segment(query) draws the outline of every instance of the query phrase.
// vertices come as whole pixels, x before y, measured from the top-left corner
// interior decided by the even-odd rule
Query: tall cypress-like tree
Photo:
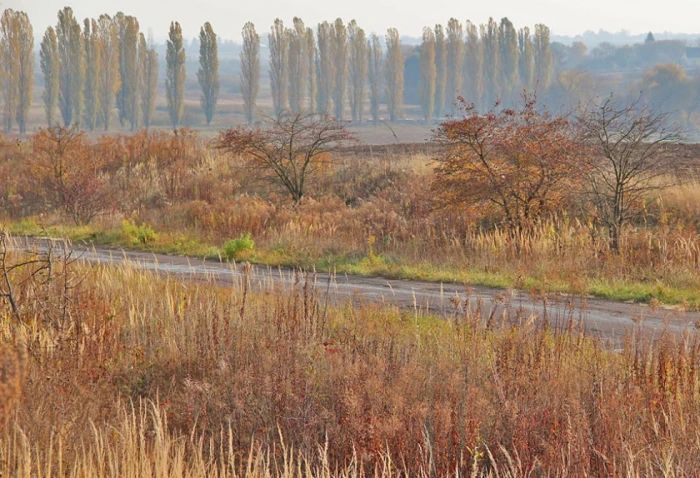
[[[518,39],[516,29],[506,16],[500,21],[499,32],[499,43],[501,66],[501,72],[500,79],[502,87],[502,93],[510,102],[517,99],[516,91],[519,81],[519,56]]]
[[[83,40],[80,25],[73,15],[73,11],[69,6],[58,12],[58,21],[56,29],[60,64],[59,73],[59,106],[65,126],[80,125],[83,106],[85,73]]]
[[[16,118],[20,133],[26,133],[26,126],[27,116],[33,100],[34,68],[35,61],[33,28],[28,16],[25,12],[20,11],[15,13],[19,29],[19,52],[20,58],[19,65],[20,69],[19,74],[19,91]]]
[[[197,76],[202,92],[200,103],[204,111],[207,123],[209,125],[214,114],[218,100],[220,86],[219,77],[219,67],[217,37],[210,23],[206,22],[200,30],[199,40],[200,44],[199,58],[200,66]]]
[[[465,89],[465,95],[468,101],[474,104],[477,108],[481,108],[483,104],[483,49],[480,40],[477,26],[467,19],[465,26],[465,63],[464,67]]]
[[[83,31],[85,54],[86,75],[85,78],[85,105],[83,117],[83,124],[92,131],[95,129],[99,115],[100,105],[100,80],[102,73],[102,61],[101,44],[99,34],[99,28],[97,22],[93,19],[85,19]]]
[[[307,60],[308,95],[309,99],[308,110],[312,112],[316,110],[317,89],[316,56],[317,52],[313,29],[307,26],[305,37],[306,45],[305,50],[307,57],[306,62]]]
[[[138,62],[139,24],[136,18],[119,12],[115,17],[115,21],[119,43],[119,73],[121,84],[116,99],[117,107],[119,111],[119,119],[122,126],[129,122],[132,131],[136,128],[138,121],[138,102],[139,66]]]
[[[498,41],[498,24],[490,17],[487,25],[481,25],[481,36],[483,48],[484,67],[483,72],[483,79],[485,87],[485,107],[490,108],[500,97],[500,87],[499,83],[500,77],[500,51]]]
[[[404,71],[404,61],[400,36],[398,30],[394,28],[387,29],[386,41],[387,53],[385,73],[386,71],[386,92],[390,121],[395,122],[402,113],[403,105]]]
[[[431,28],[427,27],[423,29],[423,34],[420,52],[420,68],[421,72],[420,89],[421,110],[425,121],[427,121],[433,116],[435,103],[436,75],[435,52],[435,34]]]
[[[304,99],[306,94],[307,86],[308,63],[306,51],[307,43],[306,32],[306,28],[301,18],[294,17],[293,22],[293,28],[288,31],[289,43],[288,58],[288,87],[289,103],[291,111],[296,114],[300,113],[304,107]]]
[[[550,85],[552,70],[552,55],[550,47],[550,30],[545,24],[536,24],[533,44],[534,48],[534,77],[542,91],[546,91]]]
[[[333,57],[333,49],[332,45],[333,39],[333,30],[331,26],[328,22],[323,22],[317,26],[317,54],[316,65],[317,87],[317,112],[321,114],[328,114],[330,111],[331,100],[334,82],[335,68]]]
[[[446,95],[447,65],[447,48],[445,34],[443,26],[438,24],[434,28],[435,36],[435,53],[436,75],[435,103],[434,112],[436,117],[440,117],[443,115]]]
[[[451,18],[448,22],[446,30],[446,47],[447,51],[446,80],[445,110],[454,115],[457,97],[461,92],[463,68],[463,46],[464,42],[463,37],[463,26],[457,19]]]
[[[348,25],[347,31],[348,33],[349,55],[348,60],[348,70],[350,82],[348,87],[351,112],[353,121],[358,122],[362,122],[366,90],[369,55],[367,41],[364,30],[358,26],[354,19]]]
[[[152,123],[155,107],[157,95],[158,69],[158,56],[151,37],[147,45],[143,34],[140,35],[140,51],[144,51],[140,56],[143,63],[140,68],[141,75],[140,88],[141,108],[143,125],[147,130]]]
[[[342,20],[338,17],[332,26],[332,53],[335,70],[333,92],[333,98],[334,114],[337,119],[342,119],[345,103],[347,76],[348,47],[347,38],[347,30]]]
[[[18,110],[19,97],[20,69],[20,36],[19,25],[17,19],[16,12],[11,9],[5,9],[0,18],[0,58],[4,69],[0,72],[3,76],[2,87],[3,107],[3,129],[6,133],[11,130]]]
[[[183,44],[182,30],[179,22],[171,22],[169,33],[169,37],[166,43],[166,74],[165,85],[169,116],[174,129],[178,127],[184,113],[184,89],[186,77],[186,68],[185,64],[186,60],[185,50]]]
[[[524,27],[518,31],[519,59],[519,74],[522,86],[528,90],[533,89],[534,67],[534,51],[529,27]]]
[[[368,42],[369,58],[368,79],[370,106],[370,113],[375,127],[379,120],[379,114],[381,97],[383,56],[382,47],[379,38],[376,34],[372,34]]]
[[[105,131],[109,130],[111,122],[112,111],[115,105],[116,98],[117,94],[121,87],[120,70],[120,59],[119,38],[117,34],[117,28],[113,19],[108,15],[103,14],[98,18],[97,29],[100,44],[101,68],[99,76],[99,119]]]
[[[253,23],[247,21],[242,30],[243,46],[240,54],[241,70],[240,76],[241,80],[241,90],[243,98],[245,116],[248,124],[252,124],[259,90],[260,72],[260,38],[256,31]]]
[[[268,36],[269,58],[269,64],[270,68],[269,73],[270,85],[273,103],[274,115],[278,117],[288,104],[288,91],[287,87],[288,75],[288,65],[289,37],[282,20],[278,18],[276,18]]]
[[[44,107],[48,126],[51,127],[55,125],[55,113],[58,105],[59,85],[59,58],[57,38],[53,27],[48,27],[43,37],[40,47],[40,66],[44,79],[44,90],[43,95]]]

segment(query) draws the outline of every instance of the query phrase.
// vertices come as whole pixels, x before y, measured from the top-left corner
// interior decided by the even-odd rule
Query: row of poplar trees
[[[276,19],[268,34],[270,87],[275,115],[286,109],[296,113],[307,110],[342,118],[348,101],[352,121],[362,121],[367,98],[373,122],[378,122],[381,99],[386,102],[389,120],[393,122],[401,115],[404,84],[404,51],[398,31],[393,28],[387,30],[383,46],[376,34],[366,35],[354,20],[345,25],[341,19],[318,24],[316,34],[299,18],[294,18],[292,27],[286,29],[282,20]],[[549,29],[543,24],[536,25],[533,35],[527,27],[517,30],[506,17],[499,23],[492,19],[478,27],[469,20],[464,24],[452,17],[447,24],[424,29],[422,43],[417,49],[420,56],[420,93],[422,114],[426,120],[454,113],[457,96],[462,96],[479,108],[489,108],[499,99],[509,103],[523,88],[547,90],[551,76],[552,64]],[[260,74],[259,54],[260,38],[251,22],[243,27],[243,49],[241,53],[241,84],[245,113],[250,123],[253,119]]]
[[[110,127],[113,109],[116,105],[120,124],[127,125],[134,129],[140,125],[147,127],[151,124],[155,107],[158,75],[158,57],[152,45],[148,45],[135,17],[119,13],[113,17],[103,14],[97,19],[85,19],[82,28],[69,6],[59,11],[56,27],[48,27],[42,39],[40,47],[40,65],[44,78],[45,87],[43,97],[48,126],[58,125],[57,109],[65,126],[77,125],[92,130],[101,125],[106,132]]]
[[[270,87],[275,115],[287,109],[295,114],[306,111],[332,115],[342,120],[347,103],[353,121],[363,121],[365,101],[369,99],[370,114],[375,122],[379,119],[380,99],[385,98],[391,121],[395,120],[401,113],[404,79],[404,58],[399,32],[393,28],[387,30],[385,41],[386,55],[378,36],[374,34],[367,36],[354,19],[346,25],[341,19],[318,24],[315,36],[313,29],[305,26],[303,20],[295,16],[292,28],[285,28],[283,21],[276,19],[268,35]],[[243,95],[244,109],[248,122],[253,122],[260,79],[260,38],[252,23],[247,23],[242,30],[243,46],[241,53],[241,90]]]
[[[84,19],[82,27],[69,6],[58,12],[58,20],[55,27],[48,27],[43,36],[39,49],[40,66],[44,79],[43,101],[48,125],[78,126],[92,130],[100,126],[109,131],[113,111],[116,106],[120,124],[130,126],[132,130],[142,126],[148,128],[152,123],[156,103],[159,68],[159,60],[151,38],[148,44],[135,17],[118,13],[114,17],[104,14],[97,19]],[[0,17],[0,87],[3,103],[3,131],[10,132],[16,122],[21,134],[26,131],[27,120],[33,97],[35,55],[33,28],[26,12],[5,9]],[[181,27],[176,21],[170,25],[169,38],[166,45],[166,93],[169,115],[174,128],[180,124],[184,111],[184,92],[186,76],[184,47]],[[217,38],[210,24],[206,23],[200,30],[200,68],[197,75],[202,89],[201,103],[208,125],[214,113],[219,93]]]
[[[113,108],[117,107],[120,124],[130,126],[132,130],[142,126],[147,128],[152,124],[157,94],[159,60],[151,38],[148,43],[135,17],[118,13],[114,17],[104,14],[97,19],[85,19],[82,28],[69,6],[58,12],[57,27],[48,27],[41,42],[40,64],[45,80],[44,102],[48,125],[56,124],[56,109],[60,112],[64,126],[78,125],[94,130],[98,125],[109,131]],[[186,77],[185,52],[181,27],[178,22],[171,22],[166,49],[166,71],[165,86],[169,117],[174,128],[180,124],[184,111],[184,93]],[[200,68],[198,78],[202,87],[202,104],[208,125],[213,116],[219,92],[217,38],[210,24],[206,23],[200,31]]]
[[[455,113],[455,100],[460,95],[479,109],[488,109],[498,101],[511,103],[524,88],[531,91],[547,91],[552,73],[552,55],[550,49],[550,32],[548,26],[537,24],[532,35],[528,26],[517,30],[508,18],[504,18],[498,23],[493,18],[478,27],[468,20],[464,25],[458,20],[452,17],[445,27],[438,25],[434,28],[424,27],[420,49],[420,94],[422,114],[427,119]]]
[[[48,27],[42,39],[39,54],[45,85],[43,97],[48,125],[58,125],[57,110],[65,126],[78,125],[92,130],[99,126],[108,131],[115,106],[122,126],[149,127],[153,121],[158,85],[159,60],[152,41],[147,42],[136,18],[122,13],[83,20],[82,29],[69,6],[58,12],[57,27]],[[346,25],[341,19],[318,24],[315,32],[299,18],[294,18],[291,29],[277,18],[268,33],[270,89],[275,113],[311,111],[343,118],[348,105],[352,121],[363,121],[367,102],[373,122],[379,121],[381,104],[386,103],[390,122],[402,116],[405,52],[398,31],[388,28],[383,43],[376,34],[367,35],[354,19]],[[447,24],[424,29],[422,43],[416,49],[420,57],[420,97],[424,119],[437,118],[455,112],[455,100],[459,94],[479,108],[489,108],[498,98],[509,102],[522,88],[546,90],[551,76],[552,60],[548,27],[537,24],[532,34],[527,27],[517,30],[507,18],[478,26],[452,18]],[[32,101],[34,46],[32,26],[26,13],[6,9],[0,18],[0,56],[6,68],[0,77],[4,110],[3,126],[9,132],[16,121],[21,133],[25,131],[28,112]],[[183,117],[186,74],[184,45],[180,24],[172,21],[166,46],[166,71],[165,86],[169,117],[174,128],[179,125]],[[208,125],[214,115],[219,94],[217,36],[207,22],[200,30],[200,66],[197,77],[202,90],[200,101]],[[250,123],[254,120],[260,84],[260,38],[251,22],[242,27],[241,88],[246,118]]]

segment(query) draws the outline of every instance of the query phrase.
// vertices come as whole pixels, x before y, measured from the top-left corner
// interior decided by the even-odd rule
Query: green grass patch
[[[669,305],[679,305],[690,310],[700,310],[700,290],[683,284],[671,284],[658,281],[649,282],[608,278],[590,278],[575,276],[575,280],[570,278],[553,276],[546,271],[525,271],[518,274],[496,270],[486,270],[475,268],[461,268],[440,264],[427,263],[409,264],[396,258],[374,253],[371,249],[368,255],[338,255],[319,257],[308,252],[286,248],[258,249],[250,234],[244,234],[219,246],[205,242],[198,238],[187,234],[155,231],[149,226],[125,221],[120,229],[106,230],[91,226],[58,226],[42,227],[34,220],[29,219],[7,225],[8,232],[15,235],[63,237],[78,243],[99,244],[153,252],[221,260],[247,261],[262,265],[286,267],[298,267],[326,272],[362,276],[375,276],[396,279],[451,283],[506,289],[515,288],[520,290],[588,296],[626,302],[648,303],[655,301]]]

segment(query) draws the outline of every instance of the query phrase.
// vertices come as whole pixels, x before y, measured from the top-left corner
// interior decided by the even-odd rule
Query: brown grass
[[[699,390],[700,341],[696,332],[646,337],[636,330],[617,351],[610,350],[598,339],[581,334],[577,325],[583,311],[571,310],[564,330],[553,330],[537,317],[522,317],[512,322],[497,315],[486,323],[479,320],[492,306],[455,299],[452,317],[446,320],[422,316],[380,304],[331,304],[313,284],[313,276],[298,275],[294,286],[263,290],[245,280],[228,287],[207,281],[194,283],[142,273],[128,267],[87,267],[55,256],[50,280],[30,266],[17,269],[12,281],[22,315],[18,322],[6,302],[2,302],[0,335],[11,351],[25,343],[28,353],[21,400],[10,407],[9,421],[0,432],[0,471],[7,476],[418,476],[688,476],[700,469]],[[8,265],[27,259],[11,252]]]

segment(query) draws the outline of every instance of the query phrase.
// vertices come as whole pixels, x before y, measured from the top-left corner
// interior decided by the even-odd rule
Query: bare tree
[[[244,126],[221,131],[217,141],[219,147],[237,156],[256,174],[284,188],[292,197],[295,204],[300,202],[305,193],[307,179],[315,172],[329,161],[328,154],[331,149],[355,139],[347,130],[346,123],[326,115],[306,112],[294,113],[285,111],[274,117],[264,118],[265,128]]]
[[[579,113],[579,121],[585,137],[594,149],[589,158],[591,172],[588,177],[588,192],[602,223],[608,230],[611,250],[618,251],[623,228],[633,215],[635,208],[649,192],[662,186],[671,169],[672,147],[684,138],[678,126],[670,121],[670,114],[643,103],[640,98],[621,102],[611,96],[600,102],[590,104]]]

